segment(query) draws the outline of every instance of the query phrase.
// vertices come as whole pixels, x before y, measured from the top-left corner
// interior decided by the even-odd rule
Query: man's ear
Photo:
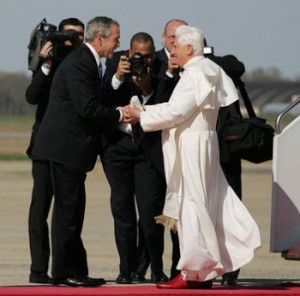
[[[103,41],[103,36],[100,34],[98,34],[97,37],[99,41],[99,44],[102,45]]]
[[[187,47],[186,52],[187,50],[187,55],[189,55],[189,56],[193,55],[194,52],[193,47],[192,45],[188,44]]]

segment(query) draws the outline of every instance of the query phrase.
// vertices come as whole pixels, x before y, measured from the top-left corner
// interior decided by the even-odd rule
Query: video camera
[[[147,62],[143,56],[139,53],[135,53],[135,54],[131,56],[128,60],[130,62],[131,66],[130,71],[131,69],[131,74],[134,76],[140,76],[147,73],[148,66]]]
[[[40,61],[39,53],[43,46],[47,41],[51,41],[53,45],[53,49],[48,56],[55,61],[61,61],[72,51],[72,47],[64,44],[67,40],[74,42],[78,40],[79,36],[78,32],[74,30],[67,30],[63,32],[57,31],[57,26],[47,23],[46,19],[43,19],[31,33],[30,42],[28,46],[29,52],[28,57],[29,69],[35,72],[37,68]]]

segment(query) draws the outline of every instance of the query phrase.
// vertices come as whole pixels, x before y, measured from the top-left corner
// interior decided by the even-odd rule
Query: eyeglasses
[[[171,35],[167,36],[166,34],[166,38],[167,37],[169,41],[171,41],[175,39],[175,35]]]

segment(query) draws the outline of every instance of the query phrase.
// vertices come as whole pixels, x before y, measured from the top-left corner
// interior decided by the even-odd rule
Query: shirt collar
[[[97,65],[99,68],[100,62],[100,58],[98,54],[92,45],[88,43],[85,43],[88,48],[90,49],[96,60]]]
[[[164,49],[166,54],[168,58],[169,60],[170,58],[170,53],[166,48],[166,46]]]

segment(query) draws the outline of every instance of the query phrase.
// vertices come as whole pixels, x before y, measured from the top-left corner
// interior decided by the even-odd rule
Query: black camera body
[[[49,53],[49,57],[53,59],[55,61],[60,61],[64,59],[72,50],[72,47],[64,44],[66,40],[73,41],[77,41],[79,36],[78,32],[74,30],[67,30],[63,32],[57,31],[56,26],[49,24],[45,24],[43,28],[42,42],[44,44],[45,42],[50,41],[53,45],[53,50]],[[44,30],[46,26],[48,26],[48,30]]]
[[[55,61],[60,61],[64,59],[72,50],[72,46],[68,46],[64,44],[67,40],[76,42],[78,40],[79,34],[77,31],[73,30],[67,30],[63,32],[55,31],[48,31],[43,38],[44,38],[44,41],[50,41],[53,45],[53,50],[49,53],[49,57],[53,59]]]
[[[62,60],[73,50],[72,46],[67,46],[63,43],[68,40],[73,41],[77,41],[79,37],[79,33],[74,30],[67,30],[63,32],[57,31],[57,26],[47,23],[46,19],[43,19],[31,33],[30,42],[28,46],[29,51],[28,58],[29,70],[36,71],[40,62],[40,58],[39,54],[42,47],[47,41],[51,41],[53,45],[53,49],[48,56],[56,62]]]
[[[140,76],[143,74],[147,74],[148,65],[147,62],[143,56],[139,53],[136,53],[132,55],[128,60],[130,62],[131,66],[130,68],[132,77],[133,76]]]

